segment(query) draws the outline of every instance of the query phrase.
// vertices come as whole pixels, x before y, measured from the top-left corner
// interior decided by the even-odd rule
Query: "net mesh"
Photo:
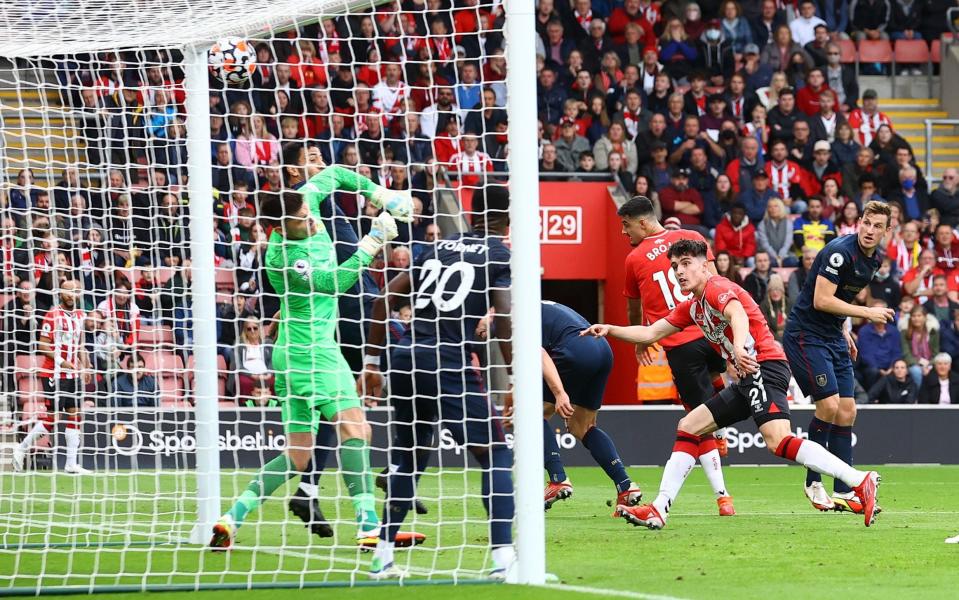
[[[281,299],[266,272],[270,230],[259,218],[264,196],[301,186],[314,153],[394,194],[412,194],[414,218],[338,300],[337,342],[354,376],[360,370],[373,301],[386,283],[435,251],[437,241],[466,232],[472,191],[503,184],[507,144],[503,7],[493,0],[337,5],[327,2],[251,2],[243,6],[219,1],[102,3],[65,1],[5,4],[0,23],[0,107],[4,185],[0,191],[3,261],[3,470],[0,486],[0,588],[136,586],[350,582],[364,579],[370,558],[357,547],[354,507],[338,466],[337,439],[330,425],[321,426],[317,444],[331,448],[317,495],[335,536],[321,539],[286,509],[299,475],[245,521],[231,554],[213,554],[188,541],[197,517],[195,398],[194,337],[192,279],[200,269],[215,276],[220,465],[223,510],[246,489],[254,472],[286,447],[275,365]],[[414,577],[480,577],[492,566],[482,477],[456,433],[443,426],[416,450],[439,453],[415,489],[429,514],[409,516],[402,530],[424,533],[428,542],[396,558]],[[212,197],[191,198],[188,191],[183,44],[203,44],[228,34],[250,41],[257,68],[250,80],[235,86],[210,76]],[[478,373],[484,398],[505,388],[496,345],[476,337],[464,313],[438,312],[425,329],[457,328],[463,364],[451,391],[436,368],[431,377],[464,408]],[[377,212],[371,195],[340,188],[326,199],[316,222],[329,231],[338,254],[347,257],[370,231]],[[388,345],[399,345],[421,307],[450,301],[463,282],[461,271],[430,282],[413,278],[412,294],[391,299],[386,320]],[[384,398],[370,401],[365,413],[373,428],[372,468],[387,467],[394,418]],[[191,261],[190,211],[213,211],[215,266]],[[507,265],[490,260],[476,266],[494,289],[492,271]],[[477,425],[494,438],[501,430],[496,418],[487,416]],[[311,372],[326,376],[334,372],[314,361]],[[376,512],[382,513],[383,493],[377,490]]]

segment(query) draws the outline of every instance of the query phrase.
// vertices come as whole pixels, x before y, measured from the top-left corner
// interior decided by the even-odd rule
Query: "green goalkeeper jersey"
[[[363,268],[372,263],[373,257],[359,249],[342,264],[338,264],[335,247],[325,228],[321,224],[314,235],[306,239],[288,240],[275,229],[270,238],[265,258],[267,277],[281,299],[279,328],[276,343],[277,349],[293,355],[309,355],[315,351],[336,348],[337,295],[350,289],[357,281]],[[370,180],[347,169],[337,166],[330,166],[311,178],[299,191],[304,195],[314,219],[319,221],[321,204],[336,190],[360,192],[368,196],[377,188]]]

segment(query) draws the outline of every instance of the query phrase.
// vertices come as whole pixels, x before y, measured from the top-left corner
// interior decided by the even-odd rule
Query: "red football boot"
[[[637,506],[632,506],[618,505],[616,509],[616,515],[622,517],[634,526],[642,526],[654,530],[658,530],[665,527],[665,520],[656,508],[651,504],[645,504]]]
[[[559,483],[550,482],[546,487],[544,493],[544,510],[549,510],[556,502],[570,498],[573,494],[573,485],[567,480]]]
[[[865,526],[868,527],[873,523],[877,514],[876,507],[878,489],[881,479],[878,473],[874,471],[869,471],[861,483],[853,489],[853,490],[860,500],[862,505]]]
[[[732,516],[737,515],[733,504],[733,500],[731,496],[723,496],[717,499],[717,503],[719,508],[719,516]]]

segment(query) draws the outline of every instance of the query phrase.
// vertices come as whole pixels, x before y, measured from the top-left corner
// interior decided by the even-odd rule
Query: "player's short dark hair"
[[[284,183],[288,183],[289,175],[286,170],[285,167],[299,167],[300,153],[305,151],[306,147],[302,142],[296,141],[291,141],[283,144],[281,148],[281,165],[283,168],[283,179]]]
[[[490,182],[491,183],[476,190],[473,195],[472,202],[472,212],[481,214],[488,213],[508,213],[510,205],[509,191],[505,185]]]
[[[285,190],[281,192],[267,191],[260,191],[258,194],[260,222],[265,228],[280,227],[284,218],[299,211],[304,201],[303,195],[295,191]]]
[[[648,218],[655,215],[653,205],[650,199],[644,196],[639,195],[633,197],[621,206],[617,212],[618,216],[625,218]]]
[[[686,239],[682,239],[672,244],[667,254],[670,259],[684,257],[688,256],[696,258],[705,258],[707,255],[707,247],[705,242],[696,240]]]

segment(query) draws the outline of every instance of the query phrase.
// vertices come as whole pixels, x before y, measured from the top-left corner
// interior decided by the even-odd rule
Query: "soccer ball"
[[[255,51],[251,43],[245,40],[237,38],[225,38],[215,43],[210,50],[208,56],[209,68],[211,73],[228,85],[239,85],[245,83],[256,70]]]

